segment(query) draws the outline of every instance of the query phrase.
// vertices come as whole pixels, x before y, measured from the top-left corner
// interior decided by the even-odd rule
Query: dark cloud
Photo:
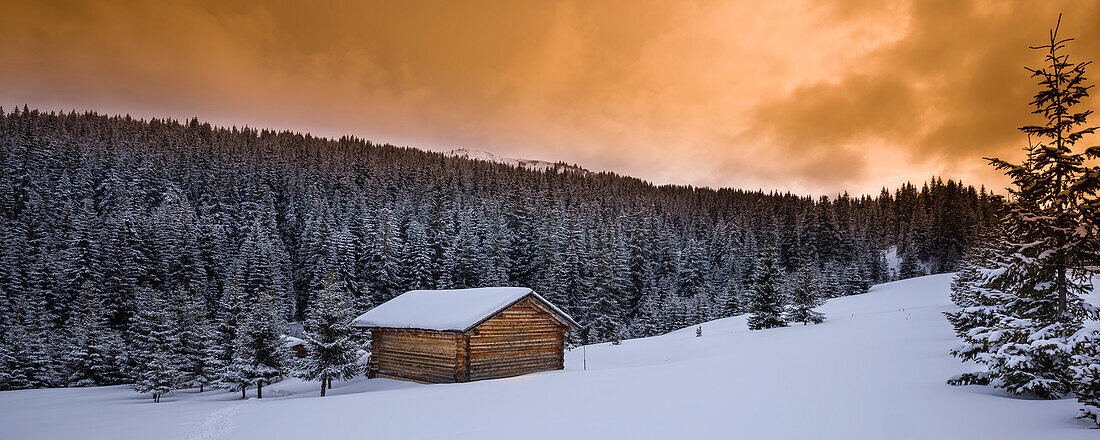
[[[1054,25],[1059,12],[1064,12],[1061,33],[1079,39],[1069,47],[1075,60],[1100,59],[1100,27],[1100,2],[989,2],[953,1],[916,1],[908,8],[908,26],[900,40],[868,52],[841,79],[798,87],[776,100],[759,103],[752,112],[753,118],[780,147],[793,154],[804,150],[813,153],[814,161],[836,152],[850,156],[854,145],[872,144],[896,150],[913,168],[956,175],[980,182],[1001,182],[990,169],[987,174],[972,174],[985,156],[1017,157],[1026,140],[1015,128],[1033,122],[1027,103],[1037,87],[1023,68],[1041,63],[1043,56],[1027,46],[1042,44],[1048,28]],[[856,181],[873,172],[866,155],[849,163],[835,163],[840,169],[810,177],[824,185],[842,175]],[[857,2],[837,2],[837,14],[846,18],[859,17]]]

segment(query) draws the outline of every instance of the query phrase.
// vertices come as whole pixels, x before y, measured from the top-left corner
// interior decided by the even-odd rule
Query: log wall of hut
[[[456,369],[458,362],[457,341],[461,340],[459,333],[421,330],[380,328],[371,330],[372,343],[371,376],[411,380],[428,383],[457,382]]]
[[[495,315],[465,334],[464,348],[468,354],[467,371],[459,370],[466,380],[477,380],[515,376],[529,373],[563,368],[564,334],[568,328],[552,318],[544,306],[531,299],[527,298]]]

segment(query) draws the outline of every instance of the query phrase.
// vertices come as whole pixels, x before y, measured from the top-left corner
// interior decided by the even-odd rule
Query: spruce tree
[[[101,253],[100,233],[101,229],[97,215],[94,210],[94,202],[86,198],[80,205],[80,210],[73,218],[73,228],[68,234],[66,248],[62,256],[61,279],[63,283],[47,305],[60,315],[67,315],[72,304],[79,295],[93,295],[98,297],[102,295],[103,277],[103,257]]]
[[[310,295],[323,289],[326,279],[326,275],[331,272],[331,268],[325,266],[331,261],[329,253],[332,249],[329,243],[332,232],[332,219],[327,204],[323,203],[314,204],[307,214],[304,227],[296,255],[296,261],[294,275],[295,280],[294,285],[297,299],[296,304],[297,310],[304,311],[310,300]]]
[[[406,248],[405,252],[411,263],[405,268],[406,272],[404,277],[410,289],[432,289],[434,284],[432,269],[433,265],[433,251],[429,242],[427,231],[422,223],[414,219],[409,222],[407,230],[407,239],[405,243]]]
[[[821,295],[821,278],[816,266],[809,260],[808,256],[804,256],[801,264],[787,279],[787,290],[789,297],[789,305],[786,315],[787,320],[791,322],[801,322],[805,324],[812,323],[817,324],[825,320],[823,313],[813,310],[825,303],[824,299]]]
[[[899,264],[899,279],[906,279],[925,275],[924,270],[919,259],[915,246],[910,242],[905,248],[905,250],[901,255],[901,260]]]
[[[864,293],[868,290],[869,286],[868,282],[864,274],[863,268],[860,264],[858,260],[852,260],[844,269],[842,273],[841,288],[843,295],[855,295]]]
[[[364,370],[358,360],[357,352],[359,345],[356,341],[354,330],[348,325],[356,315],[345,287],[339,282],[332,282],[323,290],[313,295],[313,302],[307,311],[307,319],[303,334],[308,354],[301,362],[297,374],[301,378],[307,380],[319,380],[321,384],[320,396],[324,397],[333,380],[341,381],[351,379]]]
[[[151,393],[154,401],[159,403],[161,395],[168,393],[178,386],[180,379],[180,373],[178,357],[180,351],[178,331],[175,326],[171,305],[164,292],[155,289],[145,288],[139,292],[138,310],[131,319],[131,356],[134,361],[134,377],[136,382],[131,387],[139,393]]]
[[[241,321],[244,317],[244,298],[243,293],[236,282],[230,281],[218,303],[216,318],[209,344],[205,351],[204,370],[203,376],[212,379],[212,384],[216,387],[232,391],[241,390],[243,394],[242,382],[232,367],[235,359],[238,330]]]
[[[664,297],[661,314],[663,319],[661,333],[664,333],[681,329],[689,326],[693,324],[691,316],[692,315],[689,300],[682,297],[676,294],[669,294]]]
[[[648,294],[644,295],[640,302],[639,309],[637,315],[631,324],[629,332],[632,337],[645,337],[654,336],[662,333],[664,329],[662,323],[662,302],[660,298],[655,296],[654,289],[647,289]]]
[[[107,326],[107,317],[102,304],[102,298],[95,295],[86,294],[78,296],[74,309],[80,311],[71,316],[66,328],[69,334],[66,350],[63,359],[69,374],[66,381],[69,386],[97,386],[118,384],[123,378],[119,371],[124,367],[118,360],[122,353],[122,340],[116,331]]]
[[[202,392],[206,386],[212,384],[215,380],[207,364],[209,360],[206,351],[212,341],[210,328],[207,320],[205,302],[200,293],[194,288],[184,288],[180,287],[172,291],[168,300],[179,342],[177,357],[181,387],[198,386]]]
[[[255,385],[257,392],[257,398],[262,398],[263,385],[279,381],[286,376],[290,369],[289,353],[283,341],[285,322],[280,302],[269,294],[248,299],[245,314],[239,322],[234,349],[234,358],[228,369],[230,378],[238,384],[243,395],[248,385]]]
[[[1013,271],[1028,272],[1026,279],[1043,281],[1041,290],[1048,291],[1056,301],[1055,320],[1071,323],[1080,319],[1073,309],[1074,298],[1085,292],[1093,264],[1100,260],[1096,243],[1098,225],[1093,222],[1095,215],[1087,209],[1095,204],[1100,186],[1099,167],[1086,165],[1086,161],[1100,158],[1100,147],[1090,148],[1083,152],[1073,152],[1073,146],[1084,136],[1093,133],[1097,127],[1084,126],[1093,110],[1075,111],[1092,86],[1086,84],[1085,69],[1091,62],[1073,63],[1064,51],[1071,40],[1058,37],[1060,17],[1059,22],[1050,33],[1049,43],[1032,48],[1045,51],[1044,66],[1030,71],[1039,80],[1040,90],[1031,102],[1036,109],[1031,113],[1042,116],[1043,124],[1023,126],[1020,130],[1036,141],[1026,148],[1027,157],[1023,163],[1017,164],[994,158],[988,161],[1013,180],[1012,199],[1007,202],[1005,219],[1010,235],[1018,245],[1014,251]]]
[[[1034,142],[1026,148],[1027,156],[1022,164],[1014,164],[998,159],[990,159],[991,164],[1012,178],[1011,199],[1006,203],[1004,217],[1006,239],[987,265],[988,279],[977,281],[967,270],[957,282],[955,300],[965,309],[950,317],[958,329],[970,329],[962,335],[968,344],[957,352],[962,358],[975,360],[989,367],[987,376],[990,384],[1016,394],[1032,394],[1041,398],[1059,398],[1073,391],[1075,366],[1082,353],[1074,353],[1073,337],[1081,331],[1083,318],[1096,315],[1096,309],[1082,300],[1080,295],[1091,288],[1091,270],[1088,265],[1099,261],[1096,251],[1097,225],[1093,221],[1094,213],[1084,208],[1095,203],[1098,184],[1097,168],[1085,166],[1085,160],[1097,158],[1097,148],[1074,154],[1072,147],[1083,136],[1093,132],[1095,128],[1082,128],[1090,111],[1074,112],[1073,108],[1087,96],[1090,86],[1085,86],[1084,69],[1089,63],[1072,63],[1064,52],[1069,39],[1059,39],[1057,25],[1050,33],[1049,43],[1035,48],[1046,52],[1044,68],[1030,69],[1041,88],[1031,103],[1045,124],[1021,127]],[[1086,396],[1090,387],[1077,383]]]
[[[154,350],[143,355],[145,359],[142,368],[137,372],[136,381],[131,388],[140,393],[150,393],[155,403],[159,403],[163,395],[169,393],[178,387],[178,380],[179,371],[171,353],[161,348],[155,348]]]
[[[822,287],[821,294],[823,298],[835,298],[843,295],[843,291],[841,281],[843,271],[836,262],[831,261],[825,264],[821,272]]]
[[[1094,323],[1081,329],[1071,338],[1074,353],[1072,371],[1072,385],[1078,401],[1083,405],[1081,418],[1089,420],[1100,427],[1100,327]]]
[[[748,310],[751,314],[748,319],[748,325],[750,329],[755,330],[787,326],[787,322],[784,315],[784,308],[786,300],[783,290],[783,275],[778,266],[777,256],[775,246],[769,240],[758,254],[753,266],[752,276],[748,296]]]
[[[721,318],[733,316],[742,312],[742,293],[739,285],[736,280],[731,278],[720,292],[716,299],[711,315],[716,318]]]

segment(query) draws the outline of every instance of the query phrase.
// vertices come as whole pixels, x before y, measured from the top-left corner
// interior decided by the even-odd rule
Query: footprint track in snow
[[[210,413],[200,424],[197,431],[188,436],[186,440],[206,440],[218,438],[232,431],[234,424],[231,417],[245,404],[236,404]]]

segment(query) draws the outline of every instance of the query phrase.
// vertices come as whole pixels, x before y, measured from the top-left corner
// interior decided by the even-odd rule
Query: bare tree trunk
[[[245,388],[242,384],[242,399],[245,399],[246,397],[246,386]]]
[[[326,394],[326,379],[323,378],[321,382],[320,396],[325,398]]]
[[[262,391],[263,381],[258,379],[257,384],[257,398],[260,399],[262,398]]]
[[[328,389],[332,389],[332,382],[331,378],[328,378],[327,381]]]

